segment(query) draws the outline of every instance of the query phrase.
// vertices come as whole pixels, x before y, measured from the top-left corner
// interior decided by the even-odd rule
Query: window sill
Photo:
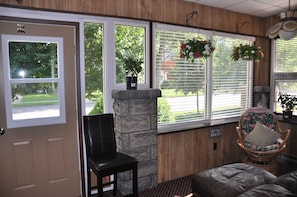
[[[208,127],[221,125],[233,123],[237,123],[239,119],[239,117],[234,117],[230,118],[226,118],[217,120],[212,120],[205,122],[193,122],[181,124],[175,124],[168,126],[164,127],[160,126],[158,128],[158,135],[170,133],[175,132],[179,132],[194,129],[203,128]]]
[[[292,119],[288,120],[282,118],[284,117],[280,114],[276,114],[277,117],[279,121],[288,123],[297,124],[297,116],[293,116]]]

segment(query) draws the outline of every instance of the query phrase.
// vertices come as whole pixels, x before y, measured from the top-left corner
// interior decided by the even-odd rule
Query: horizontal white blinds
[[[221,35],[217,34],[212,36],[192,31],[187,32],[186,28],[182,29],[171,26],[167,30],[165,24],[160,28],[156,27],[155,32],[155,80],[156,88],[160,88],[162,92],[162,96],[158,101],[158,121],[159,125],[175,125],[179,123],[185,123],[238,116],[250,105],[252,79],[250,73],[251,62],[245,61],[234,62],[231,58],[231,54],[234,46],[241,44],[249,44],[250,36],[247,39],[226,37],[227,34]],[[211,58],[201,58],[197,59],[192,63],[187,60],[180,58],[180,43],[198,36],[204,39],[211,39],[215,50]]]
[[[279,112],[277,113],[282,113],[283,109],[278,101],[277,101],[280,93],[283,94],[297,95],[297,65],[296,67],[297,58],[296,54],[297,48],[297,37],[289,40],[278,39],[275,41],[273,43],[275,47],[273,51],[272,57],[274,57],[273,65],[272,80],[272,84],[274,84],[274,92],[273,103],[274,111]],[[292,114],[297,115],[297,111],[295,109]]]
[[[205,108],[206,84],[205,78],[206,72],[206,59],[199,59],[192,63],[189,62],[180,58],[180,44],[188,38],[196,37],[200,34],[194,33],[187,33],[162,30],[156,30],[156,43],[155,51],[156,57],[156,74],[157,82],[156,80],[157,87],[162,90],[162,98],[159,99],[159,106],[164,105],[168,106],[170,112],[167,118],[161,117],[163,124],[181,122],[204,119]],[[159,117],[163,115],[160,113]]]
[[[248,44],[247,40],[231,38],[227,37],[213,36],[213,42],[216,47],[212,60],[212,73],[213,79],[212,92],[213,98],[212,103],[212,119],[224,118],[229,117],[239,116],[242,110],[247,108],[249,95],[248,66],[251,63],[247,61],[242,61],[234,62],[231,58],[232,51],[234,46],[238,46],[240,44]]]
[[[286,41],[282,39],[278,39],[276,42],[276,51],[275,49],[276,54],[275,57],[276,61],[275,68],[275,72],[279,72],[288,73],[297,72],[297,65],[296,67],[297,58],[296,54],[297,48],[297,37],[293,38],[293,39]]]

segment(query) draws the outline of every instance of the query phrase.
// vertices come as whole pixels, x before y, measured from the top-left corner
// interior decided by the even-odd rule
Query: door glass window
[[[22,36],[2,35],[2,46],[5,75],[4,74],[5,82],[6,102],[7,124],[8,128],[62,123],[65,122],[64,89],[63,76],[63,62],[61,53],[63,52],[62,38],[42,37]]]

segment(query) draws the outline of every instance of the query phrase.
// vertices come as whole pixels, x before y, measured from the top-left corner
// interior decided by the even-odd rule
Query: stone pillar
[[[113,107],[115,115],[114,121],[117,146],[117,151],[128,154],[135,157],[139,161],[138,168],[138,190],[141,191],[158,186],[157,185],[157,108],[157,97],[161,97],[161,91],[158,89],[144,89],[140,90],[112,90],[112,97],[114,101]],[[132,192],[132,172],[125,172],[118,175],[118,190],[124,195],[128,194]]]

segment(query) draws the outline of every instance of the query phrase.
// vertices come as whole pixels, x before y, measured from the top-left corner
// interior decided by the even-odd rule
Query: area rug
[[[138,196],[141,197],[192,197],[191,180],[191,176],[188,176],[177,179],[158,184],[157,187],[143,191],[139,192]],[[124,196],[119,193],[121,192],[118,192],[116,196],[112,196],[112,191],[110,191],[104,193],[104,197],[124,197]],[[130,196],[125,196],[125,197],[129,197]],[[94,196],[96,195],[91,195]]]
[[[173,197],[193,197],[193,194],[191,192],[190,194],[183,196],[176,195]]]

